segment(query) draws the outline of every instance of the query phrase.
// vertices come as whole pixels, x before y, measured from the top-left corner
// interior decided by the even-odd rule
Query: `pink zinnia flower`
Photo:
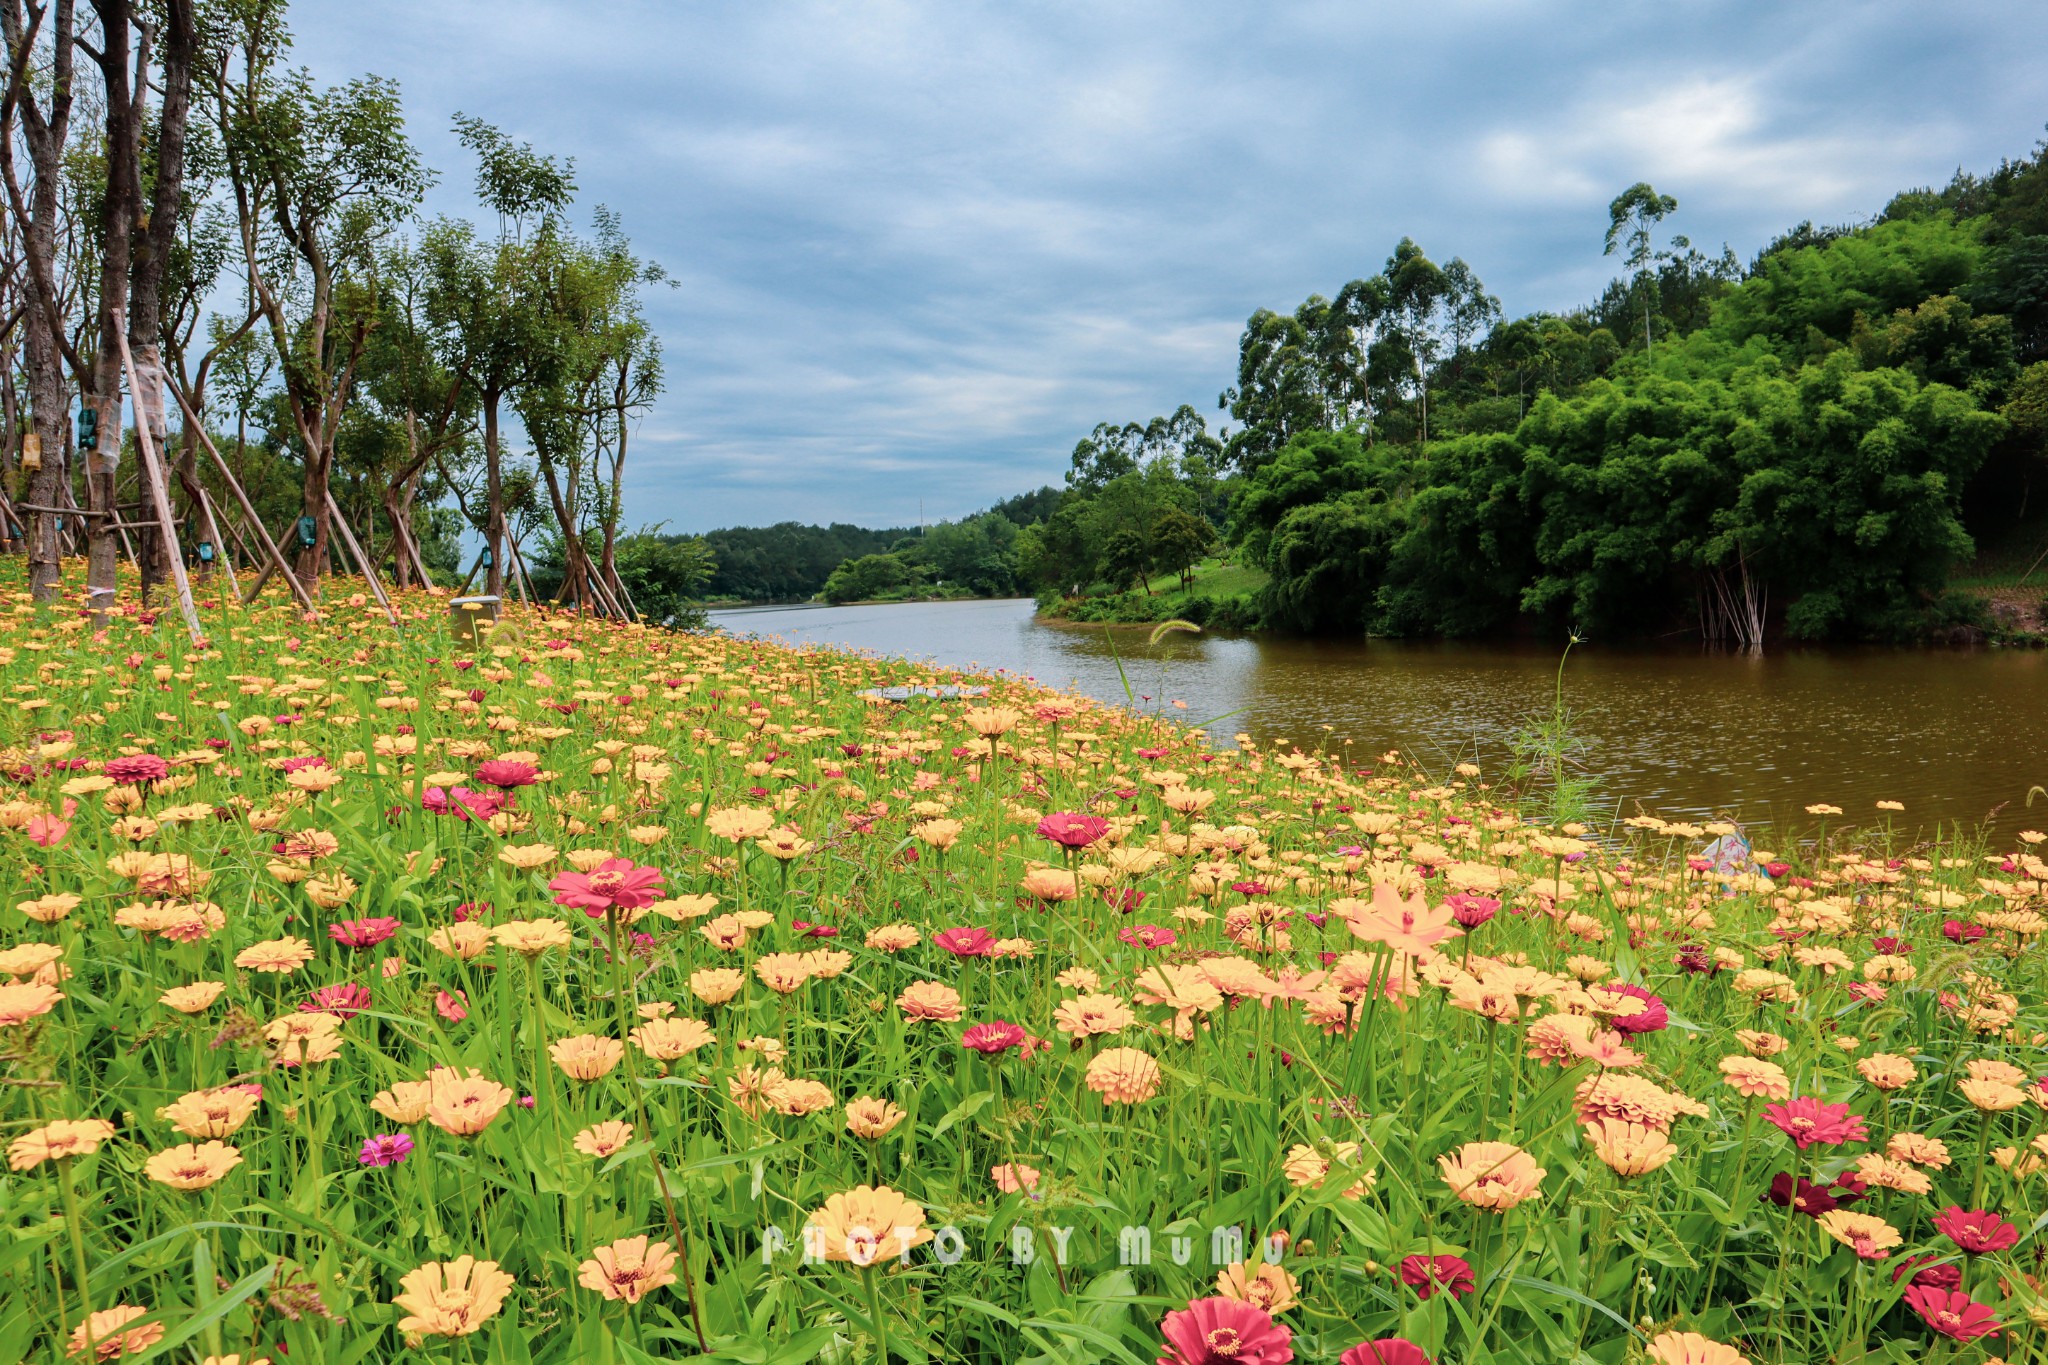
[[[370,1007],[372,999],[369,989],[356,983],[340,983],[321,988],[299,1007],[302,1012],[331,1014],[343,1019],[353,1018],[359,1012]]]
[[[403,1161],[413,1150],[415,1145],[411,1138],[403,1134],[386,1134],[369,1137],[362,1145],[359,1162],[365,1166],[388,1167]]]
[[[1445,897],[1444,904],[1452,909],[1454,920],[1463,928],[1470,929],[1479,927],[1497,915],[1501,907],[1499,899],[1460,893]]]
[[[1825,1104],[1813,1097],[1801,1096],[1766,1106],[1762,1114],[1770,1122],[1791,1137],[1799,1149],[1804,1150],[1814,1145],[1838,1145],[1842,1143],[1866,1141],[1868,1136],[1863,1117],[1850,1113],[1848,1103]]]
[[[520,761],[498,759],[485,762],[478,767],[476,775],[478,780],[490,786],[506,790],[531,785],[537,781],[539,770],[532,764]]]
[[[1027,1038],[1026,1030],[1003,1019],[971,1026],[962,1032],[962,1047],[988,1055],[995,1055],[1020,1046]]]
[[[1476,1284],[1471,1265],[1463,1258],[1451,1255],[1422,1256],[1411,1255],[1404,1258],[1399,1267],[1399,1275],[1402,1281],[1415,1290],[1420,1298],[1425,1300],[1442,1291],[1448,1290],[1455,1298],[1474,1292]]]
[[[1154,925],[1140,925],[1124,929],[1116,936],[1125,943],[1150,949],[1158,949],[1173,946],[1177,941],[1177,934],[1171,929]]]
[[[375,917],[339,921],[328,926],[329,937],[348,947],[358,949],[372,947],[393,937],[401,925],[399,919],[388,917]]]
[[[1634,1015],[1617,1017],[1610,1021],[1611,1027],[1620,1032],[1635,1034],[1663,1030],[1668,1024],[1668,1010],[1662,999],[1641,986],[1628,983],[1620,983],[1607,986],[1608,990],[1633,997],[1644,1002],[1645,1008]]]
[[[1907,1304],[1936,1332],[1959,1341],[1966,1341],[1997,1332],[2001,1327],[1991,1308],[1975,1301],[1966,1293],[1914,1285],[1905,1291],[1904,1298]]]
[[[459,990],[453,993],[442,990],[437,991],[434,1002],[436,1010],[443,1019],[451,1023],[460,1022],[468,1017],[466,1002],[466,993]]]
[[[30,841],[42,847],[49,848],[60,844],[68,834],[71,827],[70,822],[54,815],[38,814],[28,821],[25,831]]]
[[[1358,1344],[1338,1356],[1339,1365],[1431,1365],[1430,1359],[1419,1346],[1404,1338],[1385,1338]]]
[[[503,807],[507,799],[500,794],[480,792],[458,785],[450,791],[439,787],[428,787],[422,795],[421,804],[423,809],[435,814],[451,814],[466,822],[473,818],[486,821]]]
[[[1077,850],[1084,848],[1102,838],[1108,832],[1108,822],[1101,817],[1069,812],[1059,812],[1043,817],[1036,828],[1039,835],[1066,849]]]
[[[170,767],[165,760],[150,753],[109,759],[103,766],[104,775],[118,782],[126,783],[153,782],[168,776]]]
[[[1959,1206],[1951,1205],[1933,1219],[1934,1226],[1963,1251],[1973,1254],[1981,1254],[2008,1249],[2018,1242],[2019,1232],[2016,1226],[1991,1212],[1963,1209]]]
[[[1290,1331],[1274,1322],[1268,1313],[1247,1303],[1219,1296],[1193,1300],[1185,1310],[1166,1313],[1161,1325],[1164,1341],[1157,1365],[1284,1365],[1293,1359]]]
[[[943,930],[934,935],[931,940],[934,945],[957,957],[984,957],[990,954],[996,940],[988,930],[978,928],[961,927]]]
[[[665,876],[657,868],[635,865],[630,859],[615,858],[607,860],[591,873],[565,872],[555,877],[548,885],[556,894],[556,904],[581,909],[591,918],[602,918],[612,908],[634,910],[643,909],[659,898]]]

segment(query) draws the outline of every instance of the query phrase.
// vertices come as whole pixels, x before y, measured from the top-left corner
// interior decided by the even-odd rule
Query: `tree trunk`
[[[41,468],[30,476],[27,501],[46,508],[65,506],[69,398],[65,370],[68,346],[55,272],[60,197],[74,87],[75,0],[53,0],[41,32],[49,38],[51,59],[48,86],[24,84],[15,105],[34,178],[25,193],[15,169],[13,126],[0,127],[0,167],[4,167],[9,204],[21,233],[26,306],[24,352],[30,403],[28,425],[41,439]],[[30,513],[29,584],[34,601],[54,600],[60,589],[59,512]],[[24,15],[11,1],[0,7],[10,62],[24,73],[34,60],[35,35],[24,26]],[[38,89],[48,89],[48,107],[38,105]]]
[[[485,539],[489,557],[486,569],[486,593],[502,597],[504,589],[504,569],[507,535],[501,459],[498,407],[503,394],[494,389],[486,389],[482,395],[487,491]]]

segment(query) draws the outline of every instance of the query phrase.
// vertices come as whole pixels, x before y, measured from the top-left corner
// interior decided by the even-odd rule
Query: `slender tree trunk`
[[[39,104],[35,89],[24,85],[13,108],[29,153],[33,182],[24,190],[16,171],[13,122],[0,127],[0,167],[4,167],[10,209],[20,230],[25,278],[24,352],[30,407],[28,426],[40,437],[41,467],[30,476],[27,501],[44,508],[66,506],[69,392],[64,369],[68,359],[63,304],[55,277],[59,204],[74,85],[75,0],[53,0],[42,27],[34,31],[15,0],[5,0],[0,9],[11,67],[26,74],[34,59],[37,33],[48,38],[51,57],[47,108]],[[60,512],[30,512],[29,583],[34,601],[48,601],[58,596],[60,581]]]
[[[494,389],[486,389],[482,395],[487,492],[485,539],[489,555],[485,592],[490,595],[503,596],[507,538],[499,427],[499,404],[503,395]]]

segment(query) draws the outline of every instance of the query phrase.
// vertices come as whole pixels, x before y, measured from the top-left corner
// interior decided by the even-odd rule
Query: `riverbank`
[[[2026,836],[1921,843],[1875,813],[1820,804],[1761,848],[1725,843],[1729,829],[1649,814],[1591,829],[1541,820],[1541,783],[1517,800],[1495,767],[1343,745],[1297,713],[1301,742],[1220,749],[1182,726],[1017,676],[507,608],[499,646],[452,637],[444,599],[401,593],[397,625],[341,582],[312,621],[275,596],[252,611],[205,609],[206,648],[190,647],[172,615],[119,613],[100,637],[74,605],[0,619],[12,796],[0,821],[0,892],[20,908],[1,951],[10,1046],[0,1091],[22,1236],[52,1236],[56,1203],[145,1211],[158,1256],[135,1257],[132,1218],[71,1219],[0,1283],[0,1317],[56,1341],[89,1317],[96,1338],[329,1358],[428,1359],[409,1337],[480,1334],[479,1357],[553,1364],[686,1353],[807,1363],[836,1340],[916,1359],[1017,1358],[1062,1338],[1157,1354],[1164,1314],[1193,1311],[1316,1361],[1399,1335],[1439,1359],[1622,1359],[1641,1320],[1744,1344],[1759,1362],[1911,1353],[1928,1334],[1919,1309],[1864,1313],[1900,1256],[1947,1256],[1958,1231],[2032,1217],[2020,1154],[2032,1133],[2027,1038],[2041,1025],[2042,866]],[[1851,1185],[1888,1186],[1866,1222],[1806,1224],[1771,1191],[1792,1186],[1816,1143],[1870,1150]],[[2019,1321],[2030,1256],[1991,1232],[1968,1283],[1985,1316]],[[296,1317],[229,1314],[193,1261],[248,1299],[289,1273]],[[986,686],[978,698],[915,691],[932,680]],[[234,1237],[210,1238],[212,1204],[235,1210]],[[990,603],[842,611],[972,613]]]
[[[1240,632],[1255,628],[1259,618],[1256,598],[1270,577],[1262,569],[1212,559],[1197,566],[1186,583],[1176,574],[1162,574],[1138,589],[1074,597],[1047,593],[1038,599],[1039,613],[1048,619],[1085,623],[1143,624],[1182,620],[1210,629]]]

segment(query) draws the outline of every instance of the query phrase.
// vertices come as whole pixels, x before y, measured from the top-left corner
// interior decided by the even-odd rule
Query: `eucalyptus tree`
[[[507,474],[502,419],[507,400],[530,386],[544,387],[558,381],[569,345],[549,282],[564,268],[570,246],[562,217],[574,197],[573,163],[539,154],[483,121],[458,114],[454,122],[461,142],[478,156],[477,197],[500,219],[496,241],[486,239],[467,221],[440,219],[423,235],[420,248],[429,281],[423,304],[439,348],[438,363],[468,387],[480,414],[484,486],[481,525],[488,553],[486,591],[502,595],[509,543]]]
[[[639,288],[667,279],[664,272],[637,259],[616,215],[600,207],[596,242],[568,241],[547,283],[550,309],[564,341],[554,383],[530,385],[518,398],[518,411],[532,441],[539,471],[559,525],[564,549],[564,592],[573,592],[578,603],[621,614],[631,609],[615,562],[625,459],[632,421],[654,401],[662,386],[659,345],[643,316]],[[586,537],[594,532],[599,542],[597,562],[593,565]]]
[[[1660,194],[1648,182],[1637,182],[1611,201],[1603,255],[1624,251],[1623,263],[1632,273],[1632,286],[1640,299],[1643,314],[1646,355],[1652,350],[1652,310],[1657,288],[1656,266],[1668,256],[1654,248],[1653,233],[1656,225],[1678,208],[1678,201],[1670,195]],[[1683,238],[1674,239],[1674,247],[1683,251],[1691,245]]]

